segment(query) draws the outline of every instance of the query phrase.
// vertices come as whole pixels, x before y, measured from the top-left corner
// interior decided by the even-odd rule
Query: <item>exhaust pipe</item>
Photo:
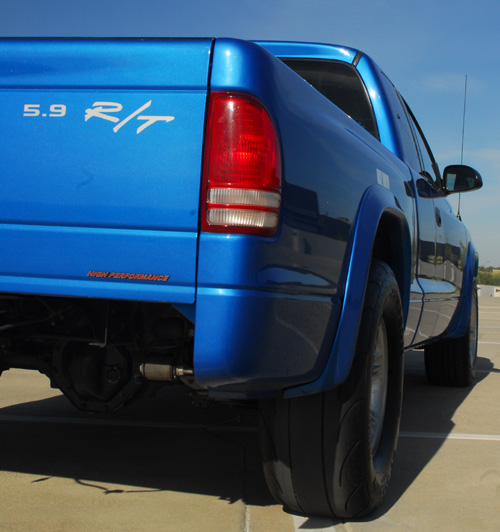
[[[140,365],[140,372],[143,377],[148,380],[174,382],[172,381],[181,380],[187,378],[194,379],[194,369],[175,364],[172,359],[158,356],[159,357],[150,357]]]

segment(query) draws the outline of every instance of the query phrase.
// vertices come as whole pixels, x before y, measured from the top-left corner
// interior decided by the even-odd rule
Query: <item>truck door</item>
[[[422,341],[434,334],[435,326],[439,318],[441,299],[440,293],[443,288],[440,282],[440,272],[437,241],[438,237],[438,231],[441,227],[441,212],[435,201],[439,194],[438,188],[430,175],[425,172],[415,174],[417,195],[418,221],[419,230],[418,235],[418,281],[424,293],[424,302],[417,340]]]
[[[431,174],[423,173],[423,165],[416,138],[416,128],[411,124],[410,113],[403,99],[388,78],[384,74],[380,79],[385,87],[388,100],[393,111],[394,126],[399,133],[400,144],[397,148],[397,154],[407,165],[415,185],[416,219],[417,226],[413,260],[414,264],[411,281],[409,310],[404,340],[407,347],[424,341],[432,336],[439,311],[440,300],[437,282],[437,249],[436,212],[433,198],[439,193]],[[432,164],[429,171],[433,172]]]
[[[441,186],[441,180],[438,168],[428,144],[419,126],[407,105],[408,116],[420,157],[420,172],[416,181],[419,222],[419,254],[418,275],[420,284],[424,292],[425,298],[420,330],[422,334],[436,336],[444,332],[454,313],[459,299],[462,282],[463,267],[466,250],[466,233],[463,224],[453,213],[450,205],[445,198]]]
[[[442,194],[434,198],[435,210],[438,217],[436,230],[437,276],[441,280],[442,296],[439,315],[434,331],[434,335],[438,335],[445,331],[456,309],[459,300],[461,287],[463,283],[463,271],[465,263],[465,257],[467,250],[467,236],[465,227],[453,212],[451,206]]]

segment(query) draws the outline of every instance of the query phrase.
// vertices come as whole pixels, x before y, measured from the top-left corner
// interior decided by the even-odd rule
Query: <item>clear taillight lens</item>
[[[267,111],[257,100],[247,95],[220,93],[213,93],[210,98],[204,156],[204,168],[202,216],[202,227],[204,231],[271,235],[277,230],[281,200],[281,155],[278,137],[273,123]]]

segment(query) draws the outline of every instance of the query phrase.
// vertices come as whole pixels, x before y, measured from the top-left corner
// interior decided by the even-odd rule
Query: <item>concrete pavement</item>
[[[161,394],[157,400],[148,400],[109,416],[79,414],[56,390],[50,389],[46,378],[34,372],[7,371],[0,380],[0,532],[70,532],[205,531],[284,532],[296,530],[376,531],[498,531],[500,524],[500,299],[480,298],[480,338],[477,382],[471,389],[449,389],[430,386],[425,379],[421,352],[409,353],[406,358],[405,391],[401,436],[392,480],[386,500],[376,513],[362,521],[342,523],[289,515],[276,505],[267,491],[260,467],[256,412],[216,406],[209,410],[192,409],[186,396]]]

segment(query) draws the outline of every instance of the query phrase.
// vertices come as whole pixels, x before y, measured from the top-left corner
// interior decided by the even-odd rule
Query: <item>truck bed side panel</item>
[[[366,190],[372,186],[380,187],[381,175],[385,176],[392,200],[389,206],[411,220],[414,200],[408,194],[404,184],[408,174],[406,167],[368,133],[282,63],[258,46],[219,39],[215,44],[211,89],[251,93],[262,101],[278,126],[283,148],[283,188],[282,221],[276,238],[266,238],[200,234],[199,261],[203,267],[198,270],[195,348],[194,355],[195,370],[199,383],[229,393],[247,390],[249,395],[274,393],[278,390],[316,380],[322,373],[329,358],[342,307],[347,272],[349,267],[349,252],[360,202]],[[220,334],[220,324],[224,324],[226,333]]]

